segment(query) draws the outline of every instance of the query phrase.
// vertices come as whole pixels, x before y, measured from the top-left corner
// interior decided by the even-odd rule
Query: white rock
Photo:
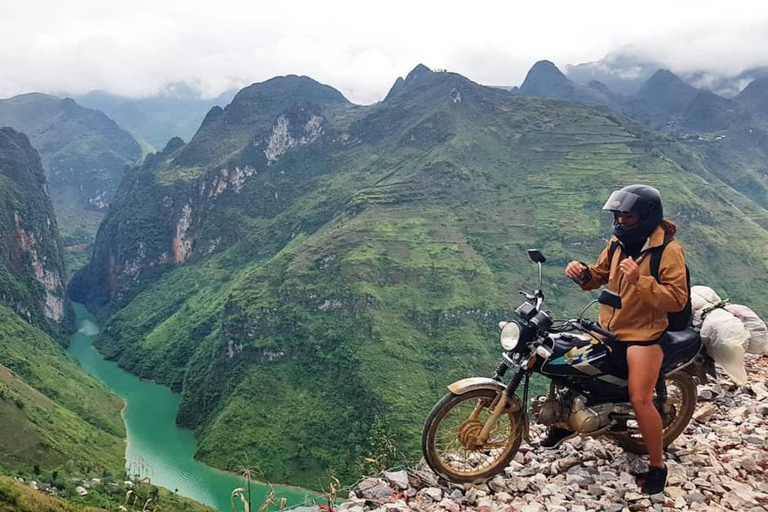
[[[384,472],[383,475],[390,483],[395,485],[399,489],[403,490],[407,489],[409,484],[408,475],[406,471],[402,470],[403,471],[391,472]]]
[[[452,500],[446,498],[441,501],[438,505],[442,511],[450,512],[460,512],[461,509],[459,505]]]

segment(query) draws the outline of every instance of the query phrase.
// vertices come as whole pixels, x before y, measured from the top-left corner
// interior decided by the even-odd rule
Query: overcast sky
[[[207,97],[282,74],[308,75],[341,91],[351,101],[365,104],[380,101],[398,76],[403,76],[419,63],[460,73],[477,82],[492,85],[520,85],[532,63],[545,58],[561,66],[599,60],[609,53],[631,45],[633,53],[660,60],[676,72],[700,69],[734,74],[750,67],[768,65],[768,2],[731,0],[565,1],[450,1],[388,0],[383,2],[327,0],[299,1],[171,0],[0,0],[0,98],[33,91],[77,94],[100,88],[121,95],[140,97],[156,93],[169,83],[187,81]]]

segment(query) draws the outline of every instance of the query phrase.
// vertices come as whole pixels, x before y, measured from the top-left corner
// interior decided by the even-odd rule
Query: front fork
[[[519,407],[520,414],[526,440],[528,439],[527,410],[527,402],[530,374],[529,368],[533,365],[529,363],[527,368],[518,368],[517,372],[503,392],[498,394],[496,400],[491,406],[491,413],[479,435],[477,441],[481,445],[487,441],[494,426],[499,417],[510,407],[511,407],[518,401],[515,397],[515,393],[521,382],[525,377],[524,393],[522,402]],[[497,369],[494,379],[499,381],[506,372],[507,364],[502,368],[502,362]],[[482,404],[478,404],[473,411],[470,419],[477,419],[482,409]]]

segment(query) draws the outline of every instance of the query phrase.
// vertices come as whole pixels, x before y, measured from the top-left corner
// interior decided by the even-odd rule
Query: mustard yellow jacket
[[[636,284],[629,283],[619,269],[620,262],[628,256],[619,245],[609,262],[609,249],[612,242],[617,240],[614,236],[602,252],[595,265],[588,265],[592,279],[580,285],[583,290],[596,289],[606,284],[610,290],[620,294],[622,301],[622,309],[616,309],[602,304],[599,316],[599,322],[602,327],[616,333],[621,341],[649,341],[659,339],[668,326],[667,313],[681,311],[687,302],[689,292],[687,283],[684,250],[678,241],[672,240],[664,250],[659,267],[659,284],[651,274],[649,249],[663,245],[665,233],[660,225],[651,234],[637,259],[640,276]]]

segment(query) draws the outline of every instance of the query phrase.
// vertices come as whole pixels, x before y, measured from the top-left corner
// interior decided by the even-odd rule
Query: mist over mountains
[[[146,152],[154,152],[160,150],[174,137],[178,137],[186,141],[190,140],[200,125],[207,112],[214,106],[226,106],[232,99],[237,91],[227,91],[214,98],[204,99],[186,83],[170,84],[166,90],[157,95],[143,98],[125,98],[102,91],[93,91],[87,94],[74,96],[73,99],[83,106],[102,111],[130,133],[139,141]]]
[[[599,81],[619,95],[630,96],[636,94],[642,85],[656,72],[670,67],[649,57],[640,57],[631,52],[615,51],[598,61],[574,65],[568,64],[564,66],[565,74],[572,80],[581,85],[586,85],[592,81]],[[748,84],[756,79],[768,76],[768,67],[754,67],[732,74],[708,70],[694,70],[676,73],[685,81],[696,88],[707,90],[727,98],[733,98]]]

